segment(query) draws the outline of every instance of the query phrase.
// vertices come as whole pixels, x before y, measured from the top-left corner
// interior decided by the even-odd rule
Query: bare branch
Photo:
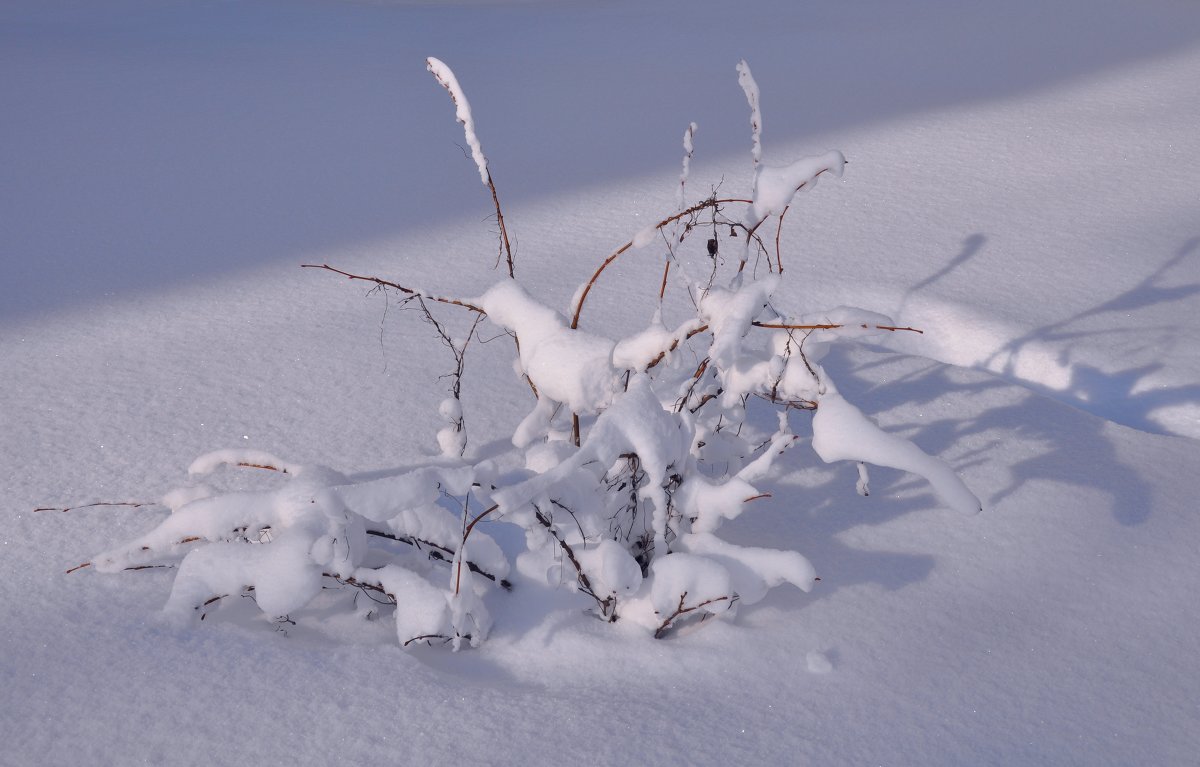
[[[496,188],[489,168],[487,174],[487,184],[491,192],[501,237],[501,244],[503,253],[506,257],[508,273],[510,278],[515,278],[515,273],[514,260],[507,231]]]
[[[79,509],[98,507],[121,507],[136,508],[160,505],[153,502],[94,502],[71,507],[41,507],[33,509],[34,513],[49,511],[54,511],[63,513]]]
[[[356,275],[331,266],[327,264],[302,264],[300,268],[313,268],[326,270],[346,277],[352,280],[371,282],[382,287],[390,287],[409,295],[416,296],[441,303],[458,306],[483,315],[487,314],[482,308],[463,300],[430,294],[373,276]]]
[[[418,549],[424,547],[429,549],[429,558],[439,561],[449,563],[457,553],[454,549],[431,541],[413,536],[403,536],[377,530],[369,529],[365,532],[372,536],[383,538],[412,546]],[[506,590],[511,590],[512,584],[507,579],[499,578],[495,575],[483,569],[473,561],[467,560],[466,565],[470,571],[496,583]]]
[[[575,308],[570,328],[574,329],[578,328],[581,311],[585,301],[596,281],[606,268],[621,255],[633,247],[633,241],[630,240],[615,251],[601,264],[587,282]],[[727,199],[714,199],[710,198],[680,212],[666,218],[655,225],[654,229],[660,229],[669,224],[705,209],[728,203],[752,203],[751,200],[731,198]]]
[[[233,465],[238,467],[251,468],[255,468],[277,472],[285,474],[289,474],[290,473],[287,468],[277,467],[273,465],[244,462],[239,462]]]
[[[655,632],[654,637],[660,640],[673,626],[674,622],[682,616],[718,602],[727,601],[730,608],[738,599],[737,594],[721,596],[707,600],[690,607],[685,607],[686,591],[681,594],[679,604],[675,611],[665,619]]]
[[[777,268],[779,274],[783,274],[783,268],[781,258],[781,235],[784,218],[790,207],[788,204],[780,214],[778,220],[777,230],[775,238],[775,244]]]
[[[596,594],[573,549],[557,532],[554,527],[551,519],[535,507],[535,517],[557,543],[576,571],[578,584],[581,591],[596,601],[601,611],[601,615],[611,622],[615,619],[615,598],[611,596],[603,600]]]
[[[848,326],[844,324],[797,324],[765,323],[756,321],[751,324],[756,327],[772,329],[803,330],[817,330],[836,329]],[[921,334],[925,331],[916,328],[878,325],[862,323],[857,326],[866,329],[874,329],[890,331],[907,331]]]
[[[465,546],[468,538],[475,527],[480,521],[499,508],[498,504],[490,507],[473,518],[464,528],[462,538],[462,546]],[[455,595],[459,593],[460,589],[462,565],[463,563],[463,557],[458,557],[458,564],[455,575]],[[468,569],[470,569],[470,563],[468,563]]]

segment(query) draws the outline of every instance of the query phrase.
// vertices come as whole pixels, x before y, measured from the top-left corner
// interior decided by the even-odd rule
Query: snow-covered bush
[[[708,199],[685,205],[695,125],[686,130],[678,209],[613,253],[577,291],[565,315],[544,304],[518,281],[505,224],[468,101],[449,67],[431,58],[427,68],[450,94],[482,181],[493,194],[508,274],[477,298],[447,297],[321,265],[311,265],[397,292],[420,310],[455,356],[454,385],[439,410],[447,425],[436,435],[442,457],[401,475],[356,482],[326,467],[295,465],[261,452],[230,450],[203,456],[189,468],[190,482],[161,501],[172,513],[152,531],[89,562],[99,571],[178,567],[165,612],[182,620],[200,619],[226,595],[248,594],[271,617],[296,616],[329,589],[358,597],[360,589],[392,611],[400,644],[482,642],[492,625],[491,610],[503,610],[511,566],[527,577],[567,582],[601,620],[630,622],[659,637],[685,621],[730,614],[785,582],[807,592],[818,578],[809,562],[797,552],[732,544],[718,536],[722,524],[749,510],[796,439],[789,419],[798,411],[812,411],[813,449],[823,461],[859,461],[859,493],[868,493],[865,463],[895,467],[926,477],[944,505],[965,512],[979,511],[979,501],[946,465],[899,437],[884,432],[841,396],[820,361],[832,345],[906,330],[882,315],[845,306],[788,317],[772,303],[785,271],[778,246],[783,219],[798,191],[811,188],[823,174],[841,176],[846,161],[838,151],[774,167],[763,162],[759,90],[745,61],[736,70],[751,111],[753,187],[748,199]],[[504,452],[472,458],[459,397],[467,348],[482,322],[513,335],[517,368],[537,398]],[[639,333],[615,339],[579,326],[589,293],[608,266],[627,251],[655,247],[665,260],[659,309]],[[287,478],[275,489],[251,492],[219,490],[205,480],[230,474],[222,465],[274,470]],[[517,525],[524,533],[525,548],[512,561],[478,523]],[[666,324],[660,304],[668,286],[685,291],[695,311],[677,323]],[[475,318],[465,338],[454,338],[433,311],[469,311]],[[746,417],[750,401],[764,401],[778,410],[767,430]],[[718,257],[718,238],[737,241],[734,258]],[[774,251],[759,232],[775,219]]]

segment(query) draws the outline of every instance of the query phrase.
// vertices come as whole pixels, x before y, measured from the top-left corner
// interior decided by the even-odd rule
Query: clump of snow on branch
[[[695,122],[691,122],[684,134],[683,141],[684,153],[677,200],[677,206],[681,211],[687,204],[686,187],[690,172],[690,166],[694,151],[694,137],[699,128]]]
[[[603,621],[627,621],[660,638],[689,623],[730,616],[784,583],[807,592],[819,581],[811,562],[798,552],[732,543],[719,536],[723,524],[770,501],[769,489],[799,440],[792,422],[812,411],[812,449],[821,460],[856,462],[859,494],[869,493],[866,463],[901,469],[926,479],[943,505],[966,513],[980,511],[979,501],[947,465],[898,435],[885,432],[840,394],[820,362],[834,344],[876,340],[902,330],[884,315],[848,306],[790,315],[775,300],[784,283],[778,270],[744,270],[746,258],[721,270],[711,238],[699,252],[689,234],[698,226],[681,199],[676,214],[644,230],[610,257],[571,300],[572,323],[509,276],[475,298],[451,299],[404,287],[455,356],[454,390],[440,405],[439,458],[395,475],[359,482],[328,468],[290,463],[260,451],[219,451],[193,461],[190,482],[162,499],[169,514],[149,532],[94,559],[94,569],[107,572],[154,567],[178,567],[165,612],[175,620],[203,619],[231,596],[248,596],[268,617],[292,620],[320,598],[357,611],[360,597],[390,610],[401,646],[480,644],[492,630],[492,612],[503,609],[513,567],[526,586],[567,586]],[[642,328],[620,339],[576,327],[589,289],[610,262],[627,250],[648,247],[671,224],[661,291],[674,264],[695,312],[668,325],[661,303]],[[504,449],[491,445],[485,457],[471,456],[459,388],[467,345],[481,320],[517,338],[514,371],[537,397]],[[808,188],[825,172],[840,176],[846,160],[836,151],[773,168],[762,163],[760,93],[745,61],[736,67],[751,113],[755,173],[752,201],[738,216],[713,197],[692,207],[709,215],[712,228],[752,227],[785,211],[798,190]],[[448,66],[431,57],[428,68],[451,95],[484,183],[489,179],[466,99]],[[476,314],[465,341],[454,341],[425,301]],[[272,488],[250,492],[219,489],[232,472],[267,472],[278,480]],[[483,525],[513,525],[523,532],[524,550],[504,552]],[[695,123],[685,132],[680,194],[686,189]],[[776,408],[766,427],[748,416],[750,405]]]
[[[747,62],[743,59],[737,65],[738,82],[744,93],[750,109],[750,119],[752,134],[752,146],[751,153],[753,165],[757,169],[762,159],[761,133],[762,129],[762,118],[759,104],[760,100],[760,91]]]
[[[446,64],[433,56],[426,59],[427,68],[435,78],[448,92],[456,108],[456,119],[464,128],[465,139],[471,150],[472,157],[477,167],[482,183],[487,185],[489,177],[488,161],[483,152],[481,144],[475,132],[475,125],[470,105],[453,72]]]
[[[772,215],[781,215],[799,191],[812,188],[819,176],[827,172],[840,179],[846,162],[841,152],[831,151],[819,156],[802,158],[787,166],[775,167],[763,164],[759,165],[754,180],[753,204],[752,209],[755,221],[760,221]]]

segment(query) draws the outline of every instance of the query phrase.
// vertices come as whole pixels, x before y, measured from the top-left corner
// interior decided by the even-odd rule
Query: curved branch
[[[794,195],[824,174],[830,171],[830,168],[824,168],[815,174],[809,179],[801,183],[793,190],[792,194]],[[748,227],[747,243],[762,224],[768,219],[770,214],[769,214],[758,220],[753,226]],[[791,203],[789,203],[780,215],[780,229],[782,226],[782,219]],[[778,248],[779,234],[777,231],[776,241]],[[848,160],[843,164],[849,164]],[[782,268],[780,264],[780,272],[782,272]]]
[[[781,258],[781,235],[784,218],[790,208],[790,204],[783,209],[779,216],[776,235],[775,236],[775,244],[777,268],[779,274],[783,274],[783,268]]]
[[[587,282],[575,308],[570,326],[573,330],[578,328],[582,307],[595,282],[607,267],[621,255],[633,247],[633,240],[630,240],[615,251],[601,264]],[[722,204],[733,203],[743,203],[752,204],[751,200],[734,198],[722,199],[711,198],[664,219],[654,226],[656,230],[699,211]]]

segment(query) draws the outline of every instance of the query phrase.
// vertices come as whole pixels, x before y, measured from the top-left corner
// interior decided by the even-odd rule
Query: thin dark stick
[[[327,264],[302,264],[300,268],[311,268],[322,269],[342,275],[350,279],[371,282],[383,287],[390,287],[410,295],[418,296],[441,303],[462,307],[482,315],[487,315],[483,309],[473,304],[462,300],[437,296],[406,287],[390,281],[373,276],[356,275],[331,266]]]

